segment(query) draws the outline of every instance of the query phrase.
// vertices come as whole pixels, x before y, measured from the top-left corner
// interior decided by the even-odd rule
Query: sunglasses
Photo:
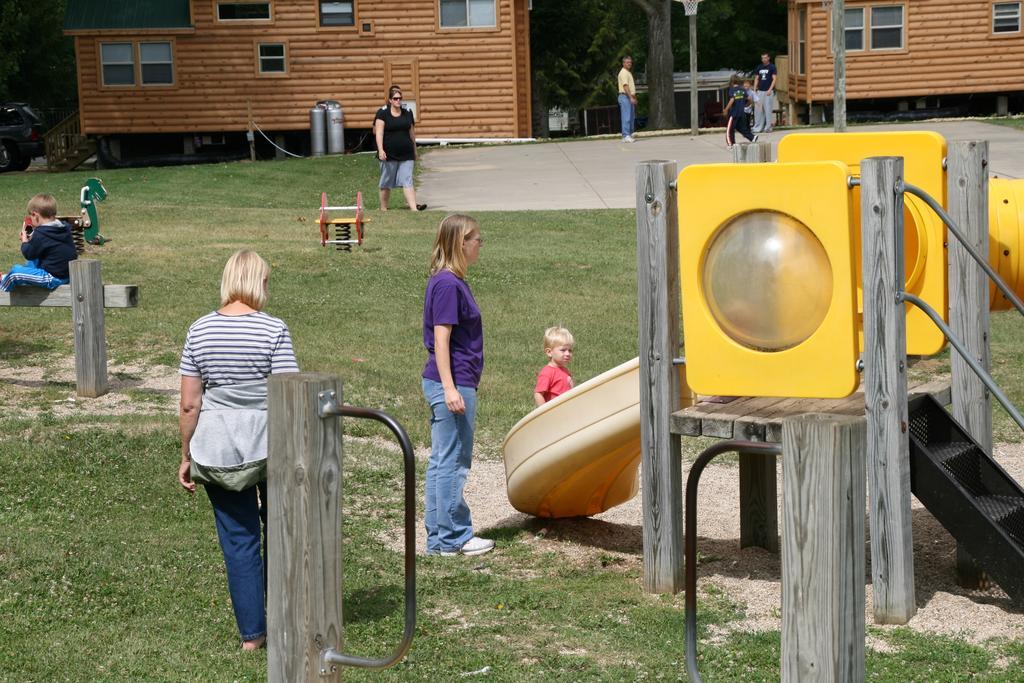
[[[402,96],[394,96],[390,98],[392,99],[390,100],[396,101],[400,101],[403,99]]]

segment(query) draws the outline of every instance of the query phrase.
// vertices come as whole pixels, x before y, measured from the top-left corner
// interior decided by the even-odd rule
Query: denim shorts
[[[414,160],[402,161],[395,161],[387,160],[380,162],[381,170],[379,187],[382,189],[413,187],[413,178]]]

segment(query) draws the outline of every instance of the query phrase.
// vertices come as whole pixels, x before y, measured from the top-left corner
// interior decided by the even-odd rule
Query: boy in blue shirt
[[[748,100],[746,90],[741,86],[739,77],[734,73],[730,78],[729,87],[727,95],[728,113],[728,118],[726,130],[726,149],[731,149],[735,143],[735,134],[737,130],[751,142],[757,142],[757,135],[752,136],[750,132],[745,108]]]
[[[77,258],[77,253],[73,239],[70,225],[56,218],[57,204],[53,196],[48,194],[36,194],[28,203],[27,216],[19,236],[22,254],[27,260],[24,265],[14,265],[8,273],[0,278],[0,291],[9,291],[16,286],[34,286],[52,290],[70,282],[69,262]]]

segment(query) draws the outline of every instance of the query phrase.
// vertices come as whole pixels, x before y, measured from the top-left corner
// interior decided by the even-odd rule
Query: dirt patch
[[[0,383],[4,388],[0,395],[0,405],[17,411],[19,417],[37,417],[44,409],[58,417],[80,414],[85,411],[92,415],[122,415],[141,412],[146,413],[172,414],[178,411],[180,376],[176,368],[135,364],[108,364],[109,392],[98,398],[84,398],[77,396],[75,389],[76,375],[73,357],[61,357],[41,366],[14,366],[0,365]],[[37,398],[44,394],[49,397],[45,403]]]
[[[703,592],[715,586],[746,610],[744,618],[727,626],[731,631],[781,630],[780,556],[758,548],[739,549],[738,468],[728,463],[709,466],[702,477],[699,491],[698,548],[701,559],[697,581]],[[518,537],[537,551],[558,553],[569,563],[608,566],[639,566],[642,562],[642,509],[639,497],[595,517],[544,521],[513,510],[505,494],[505,472],[501,462],[477,461],[474,465],[465,492],[478,533],[500,529],[521,529],[532,533]],[[916,631],[944,635],[979,644],[995,639],[1024,640],[1024,618],[1005,593],[996,586],[984,591],[964,590],[955,584],[955,542],[915,498],[913,502],[913,532],[915,552],[915,578],[918,612],[907,626]],[[996,445],[996,459],[1017,481],[1024,481],[1024,444]],[[871,584],[866,585],[866,624],[873,625]],[[401,531],[397,529],[384,542],[397,551],[401,551]],[[883,640],[873,636],[868,646],[882,653],[892,648]],[[425,537],[421,518],[418,528],[418,549],[425,551]],[[880,626],[882,632],[896,627]],[[778,491],[782,491],[781,470]]]

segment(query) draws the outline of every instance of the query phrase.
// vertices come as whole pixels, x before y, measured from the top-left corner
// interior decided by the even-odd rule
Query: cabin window
[[[495,0],[440,0],[440,27],[445,28],[476,27],[497,27]]]
[[[218,2],[217,7],[217,16],[219,21],[252,20],[269,20],[271,16],[270,2],[254,3]]]
[[[103,85],[110,86],[135,85],[134,55],[133,44],[129,43],[104,43],[100,45]]]
[[[286,72],[286,54],[285,45],[281,43],[260,43],[258,47],[259,63],[259,69],[260,73],[282,73]]]
[[[172,48],[170,42],[139,42],[139,56],[141,81],[141,85],[164,85],[173,84],[173,65]]]
[[[894,49],[903,49],[903,5],[871,7],[871,50]]]
[[[806,18],[807,16],[805,7],[801,7],[798,11],[797,29],[798,45],[797,73],[802,74],[806,73]]]
[[[855,9],[846,9],[844,13],[845,29],[845,49],[848,51],[860,51],[864,49],[864,8],[857,8]]]
[[[320,26],[354,26],[355,22],[354,9],[354,2],[320,2]]]
[[[995,3],[992,7],[992,29],[993,33],[1015,33],[1020,32],[1021,14],[1021,2],[1011,2],[1009,3]]]

